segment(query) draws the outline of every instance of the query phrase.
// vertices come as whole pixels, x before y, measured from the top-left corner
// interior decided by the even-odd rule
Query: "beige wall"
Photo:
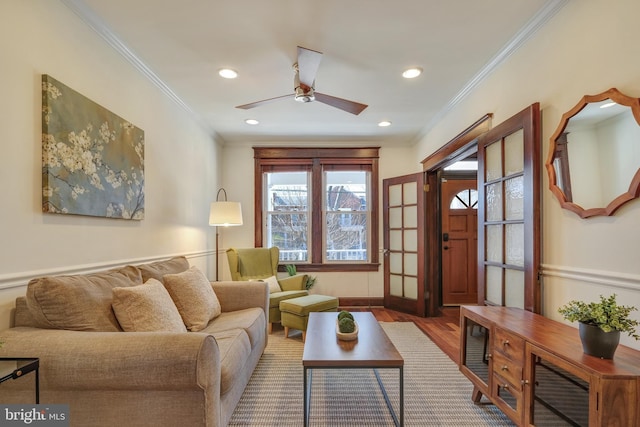
[[[542,157],[546,160],[549,140],[563,113],[573,107],[583,95],[598,93],[614,87],[631,96],[640,97],[640,57],[637,45],[640,35],[637,19],[640,14],[640,3],[636,0],[589,0],[585,1],[569,1],[565,7],[438,124],[416,147],[417,157],[424,157],[487,112],[494,113],[494,124],[498,124],[534,102],[540,102],[543,120]],[[557,308],[571,299],[595,300],[600,295],[618,294],[619,302],[640,307],[640,264],[639,260],[640,224],[640,201],[633,201],[622,208],[612,217],[600,217],[584,220],[561,208],[549,190],[546,172],[541,164],[543,172],[542,191],[543,261],[543,309],[545,315],[558,320]],[[640,349],[638,342],[623,336],[623,343]]]
[[[204,129],[197,120],[171,100],[59,1],[45,0],[3,0],[0,4],[0,144],[2,155],[0,178],[3,188],[0,222],[0,330],[9,325],[9,314],[16,296],[24,294],[29,277],[45,274],[86,271],[165,257],[175,254],[187,254],[192,263],[201,267],[211,276],[214,231],[208,225],[208,209],[221,175],[216,166],[220,156],[220,148],[215,142],[212,131]],[[48,74],[145,130],[146,217],[142,222],[46,214],[41,213],[41,74]]]

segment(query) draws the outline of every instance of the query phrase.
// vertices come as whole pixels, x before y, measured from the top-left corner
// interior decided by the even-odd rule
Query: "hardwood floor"
[[[378,321],[393,322],[414,322],[418,328],[424,332],[436,345],[456,363],[458,363],[460,357],[459,350],[460,346],[459,307],[445,307],[441,309],[442,316],[438,317],[424,318],[380,307],[345,307],[350,311],[371,311]]]

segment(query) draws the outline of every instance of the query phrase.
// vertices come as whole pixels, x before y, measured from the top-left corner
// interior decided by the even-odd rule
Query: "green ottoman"
[[[285,338],[287,338],[290,328],[302,331],[302,340],[305,341],[309,313],[314,312],[337,312],[338,306],[338,298],[334,297],[315,294],[281,301],[279,306],[281,313],[281,323],[284,328]]]

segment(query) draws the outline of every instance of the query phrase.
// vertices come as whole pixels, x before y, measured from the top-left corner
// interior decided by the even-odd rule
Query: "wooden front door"
[[[441,186],[441,200],[442,218],[441,236],[442,282],[442,305],[476,304],[478,298],[477,287],[477,210],[478,204],[477,181],[468,179],[443,179]]]

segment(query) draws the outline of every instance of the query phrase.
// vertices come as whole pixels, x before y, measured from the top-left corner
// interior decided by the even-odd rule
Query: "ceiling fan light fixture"
[[[218,71],[219,75],[224,78],[228,79],[232,79],[237,78],[238,74],[235,70],[228,68],[223,68]]]
[[[295,99],[297,102],[306,103],[314,101],[315,99],[313,88],[308,88],[310,89],[306,91],[301,87],[299,86],[295,88]]]
[[[401,75],[405,78],[410,79],[418,77],[422,73],[422,69],[418,67],[414,67],[406,70]]]

